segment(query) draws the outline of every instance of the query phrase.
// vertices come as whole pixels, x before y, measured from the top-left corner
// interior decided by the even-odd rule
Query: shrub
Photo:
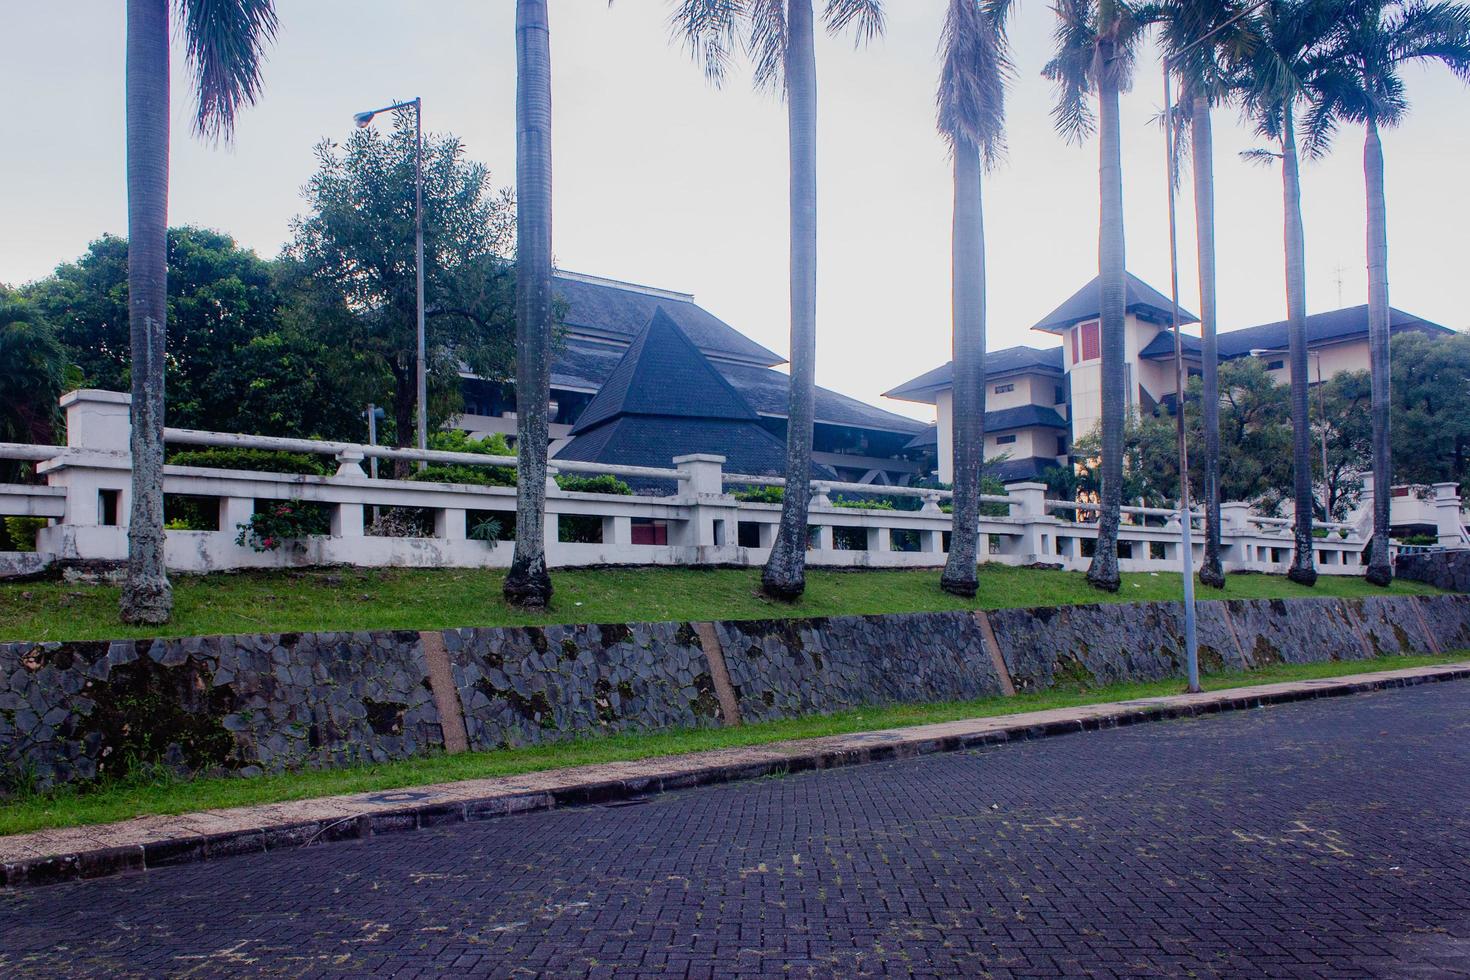
[[[481,439],[473,439],[463,430],[440,430],[429,434],[428,445],[430,450],[492,455],[515,456],[503,434],[493,433]]]
[[[325,509],[318,505],[310,505],[298,500],[271,503],[266,510],[255,512],[249,522],[238,525],[237,544],[248,545],[258,552],[277,550],[285,542],[299,539],[309,535],[327,533],[328,525]]]
[[[47,518],[19,516],[6,516],[4,520],[5,535],[9,540],[9,550],[24,552],[34,552],[36,548],[36,538],[39,530],[47,524]]]
[[[491,549],[495,548],[502,535],[503,529],[502,523],[498,518],[490,517],[479,521],[468,529],[468,537],[472,540],[484,541]]]
[[[471,485],[517,486],[517,472],[514,467],[500,466],[478,466],[466,464],[435,464],[410,473],[409,479],[415,481],[464,484]]]
[[[167,462],[172,465],[208,468],[309,475],[326,475],[331,472],[325,459],[315,455],[248,448],[209,448],[211,449],[178,451],[169,455]]]
[[[895,504],[893,499],[889,497],[878,497],[867,499],[857,498],[851,499],[840,496],[832,500],[833,507],[862,509],[896,510]]]
[[[780,503],[784,502],[784,487],[777,485],[767,485],[765,486],[750,487],[733,493],[736,499],[743,502]]]
[[[380,509],[377,517],[366,526],[364,533],[369,536],[403,538],[418,537],[427,537],[432,535],[432,512],[422,508],[400,507],[386,507]]]
[[[585,477],[568,474],[559,474],[554,478],[557,485],[562,491],[619,495],[632,495],[631,487],[625,482],[611,475],[602,475],[591,477]]]
[[[1433,546],[1438,544],[1438,537],[1435,535],[1421,534],[1411,534],[1402,537],[1398,540],[1402,544],[1416,546]]]

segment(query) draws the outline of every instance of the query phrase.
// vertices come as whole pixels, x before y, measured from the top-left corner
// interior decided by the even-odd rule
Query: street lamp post
[[[414,109],[416,142],[415,161],[415,244],[416,286],[416,348],[417,445],[420,450],[427,450],[427,403],[423,215],[423,167],[422,98],[415,99],[356,114],[353,118],[358,128],[366,128],[377,114],[407,108]],[[419,469],[425,468],[427,462],[420,460]]]
[[[1182,56],[1264,5],[1269,0],[1258,0],[1162,60],[1164,133],[1165,139],[1171,283],[1171,309],[1176,385],[1177,450],[1180,485],[1179,505],[1181,534],[1181,559],[1184,599],[1186,660],[1189,692],[1200,692],[1192,546],[1192,531],[1185,418],[1186,384],[1179,306],[1176,210],[1175,193],[1177,173],[1173,142],[1173,104],[1170,81],[1171,70]]]

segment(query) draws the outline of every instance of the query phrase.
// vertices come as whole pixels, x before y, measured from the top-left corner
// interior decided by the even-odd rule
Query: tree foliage
[[[40,309],[15,292],[0,285],[0,365],[4,365],[4,383],[0,385],[0,442],[51,444],[57,441],[59,425],[58,397],[69,387],[75,387],[75,373],[69,366],[65,351]],[[0,461],[0,479],[13,480],[28,466],[10,461]]]
[[[181,226],[168,231],[168,328],[165,364],[169,423],[180,427],[297,437],[358,438],[362,436],[361,407],[372,395],[372,368],[350,349],[326,345],[306,330],[282,326],[276,268],[220,231]],[[128,241],[116,235],[103,235],[78,260],[61,265],[54,274],[26,288],[25,297],[54,324],[69,361],[78,367],[81,385],[125,392],[131,385],[128,310]]]
[[[327,140],[317,146],[318,169],[302,191],[309,210],[294,220],[284,270],[296,323],[309,323],[328,346],[354,351],[392,377],[393,435],[400,446],[411,442],[416,389],[415,130],[411,111],[397,111],[391,133],[360,129],[339,146]],[[431,429],[456,413],[459,407],[459,371],[462,365],[484,378],[506,379],[514,363],[514,271],[507,261],[514,244],[514,203],[508,190],[494,192],[487,167],[467,159],[457,137],[424,135],[423,201],[425,267],[426,345],[429,370]]]

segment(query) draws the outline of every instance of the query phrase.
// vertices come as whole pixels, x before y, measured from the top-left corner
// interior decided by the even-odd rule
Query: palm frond
[[[700,64],[707,81],[717,87],[723,84],[737,40],[737,24],[746,11],[744,0],[678,0],[670,17],[669,28],[672,38],[681,42],[688,50],[693,60]]]
[[[178,0],[188,67],[192,78],[196,105],[194,126],[196,133],[207,140],[228,142],[232,138],[237,114],[240,109],[257,101],[262,87],[262,69],[266,46],[275,38],[277,19],[273,0]]]
[[[1042,69],[1042,75],[1055,83],[1056,101],[1052,114],[1057,130],[1069,141],[1081,142],[1095,130],[1096,120],[1087,98],[1095,89],[1096,81],[1094,67],[1098,34],[1092,17],[1093,9],[1090,0],[1056,0],[1053,10],[1058,20],[1053,31],[1054,56]]]
[[[883,33],[885,26],[882,0],[827,0],[823,20],[829,34],[837,35],[852,25],[855,29],[854,39],[857,46],[868,43]]]
[[[785,60],[787,39],[786,0],[750,0],[747,9],[748,26],[746,49],[753,62],[753,81],[756,88],[785,93]]]
[[[937,100],[939,130],[952,147],[960,141],[971,143],[979,150],[982,162],[987,169],[998,163],[1005,153],[1004,122],[1006,85],[1015,72],[1007,50],[1003,18],[1009,11],[1009,3],[988,4],[980,0],[949,0],[940,43],[942,62]]]
[[[1397,3],[1384,19],[1381,29],[1387,40],[1385,55],[1388,62],[1395,65],[1416,60],[1436,60],[1441,62],[1463,81],[1470,82],[1470,7],[1462,3],[1440,2],[1415,2]]]
[[[1239,152],[1241,159],[1249,163],[1266,166],[1273,165],[1282,158],[1282,153],[1262,148],[1255,148]]]

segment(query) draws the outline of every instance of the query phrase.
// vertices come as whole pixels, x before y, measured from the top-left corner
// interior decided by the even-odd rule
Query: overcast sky
[[[774,351],[788,350],[785,108],[737,72],[722,91],[710,88],[684,51],[669,41],[665,0],[551,0],[556,257],[567,269],[694,293],[700,304]],[[352,112],[422,95],[427,129],[457,134],[500,184],[514,183],[514,4],[506,0],[277,0],[282,32],[270,55],[264,99],[242,117],[233,147],[201,145],[187,130],[191,110],[176,46],[170,222],[220,228],[268,258],[279,252],[313,166],[312,144],[349,133]],[[888,35],[862,51],[846,40],[819,39],[819,383],[877,403],[881,392],[949,358],[949,161],[932,123],[941,0],[888,0]],[[0,282],[16,284],[42,277],[104,232],[126,233],[123,106],[124,4],[118,0],[54,0],[2,6],[7,55],[0,62],[0,91],[7,93],[6,150],[0,156]],[[1010,155],[985,183],[990,348],[1053,342],[1028,327],[1096,273],[1096,142],[1068,146],[1051,129],[1052,87],[1038,74],[1048,52],[1053,15],[1045,2],[1022,3],[1012,32],[1018,71],[1008,108]],[[1468,328],[1466,239],[1470,202],[1460,178],[1470,157],[1470,94],[1444,70],[1408,70],[1413,113],[1404,126],[1385,135],[1393,304],[1455,328]],[[1220,310],[1223,330],[1284,318],[1279,171],[1241,163],[1236,154],[1259,143],[1226,109],[1216,125]],[[1313,312],[1366,301],[1360,133],[1349,129],[1328,159],[1303,169],[1309,307]],[[1168,278],[1162,134],[1151,121],[1162,100],[1151,48],[1122,107],[1128,268],[1166,293]],[[1181,302],[1195,307],[1192,207],[1181,207]],[[886,407],[924,418],[926,407],[886,401]]]

